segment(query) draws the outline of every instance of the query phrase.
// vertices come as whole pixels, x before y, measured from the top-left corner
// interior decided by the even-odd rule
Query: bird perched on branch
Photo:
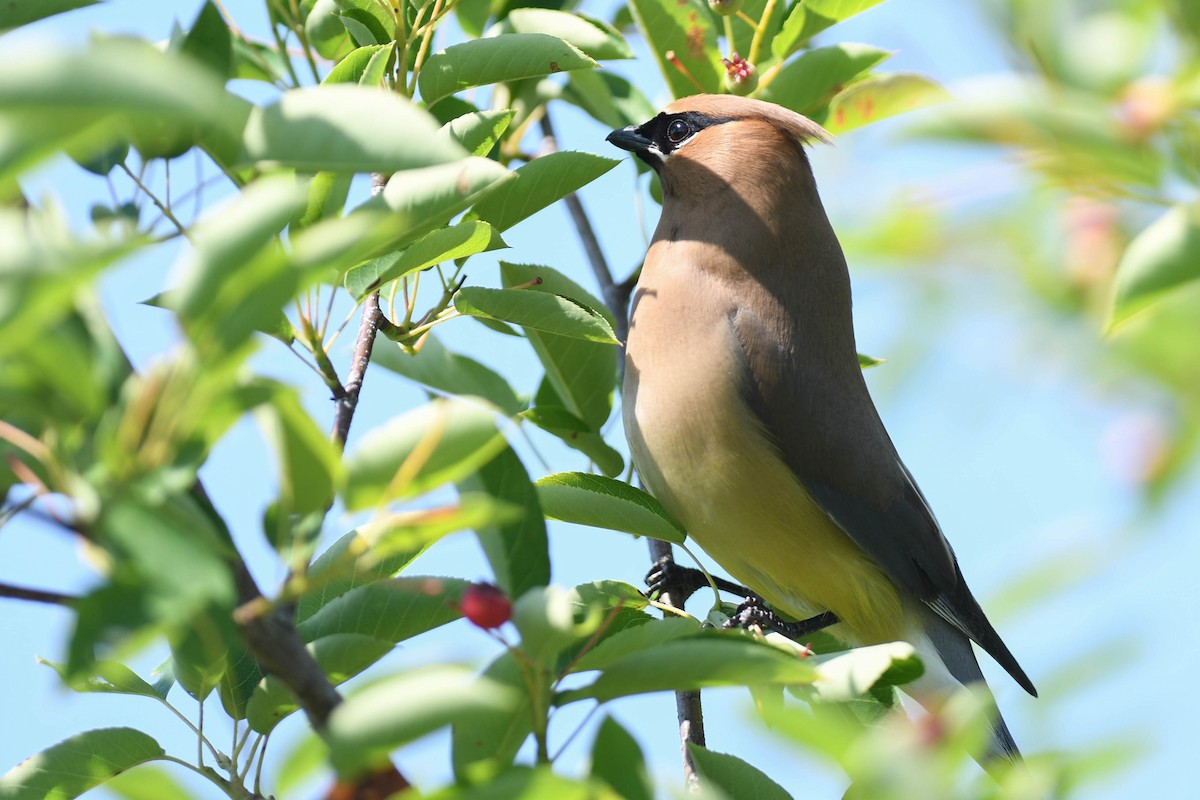
[[[923,703],[962,684],[984,684],[971,642],[979,644],[1031,695],[1037,692],[970,592],[952,549],[880,420],[860,371],[852,325],[850,281],[843,252],[823,208],[803,145],[829,139],[823,128],[797,113],[769,103],[726,95],[697,95],[677,101],[646,123],[612,132],[607,140],[633,153],[658,173],[663,193],[662,213],[633,298],[623,393],[625,426],[635,465],[648,488],[717,562],[775,608],[797,619],[832,611],[843,639],[862,645],[906,639],[918,649],[927,671],[908,691]],[[1012,736],[997,712],[992,754],[1020,758]]]

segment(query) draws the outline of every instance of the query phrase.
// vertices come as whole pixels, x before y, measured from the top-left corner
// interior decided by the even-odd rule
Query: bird
[[[615,129],[606,140],[633,154],[658,174],[663,208],[632,297],[622,393],[623,421],[634,465],[643,483],[709,556],[775,609],[797,619],[823,614],[837,616],[833,631],[854,646],[908,640],[922,658],[926,672],[905,690],[925,705],[964,685],[980,686],[994,708],[990,754],[1018,763],[1020,752],[987,687],[971,642],[977,643],[1035,698],[1037,691],[968,588],[954,551],[887,432],[862,376],[853,329],[851,287],[846,259],[821,201],[805,146],[832,139],[817,123],[780,105],[740,96],[699,94],[677,100],[644,124]]]

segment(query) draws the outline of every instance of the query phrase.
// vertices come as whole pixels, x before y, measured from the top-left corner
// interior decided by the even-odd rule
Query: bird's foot
[[[703,572],[697,569],[678,565],[671,556],[665,556],[655,561],[645,578],[647,589],[646,594],[650,597],[669,597],[671,604],[678,608],[682,608],[687,599],[699,589],[707,585],[707,580]]]
[[[827,611],[804,620],[793,622],[783,620],[758,597],[752,595],[747,597],[724,625],[725,628],[747,628],[755,626],[776,631],[793,640],[798,641],[811,634],[837,623],[838,619],[836,615]]]

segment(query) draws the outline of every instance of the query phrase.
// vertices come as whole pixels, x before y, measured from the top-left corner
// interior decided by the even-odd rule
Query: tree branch
[[[629,306],[635,281],[631,278],[620,283],[616,282],[583,205],[576,194],[571,194],[564,199],[605,302],[615,319],[615,331],[621,344],[618,362],[619,372],[623,380],[625,363],[624,349],[628,336]],[[686,788],[690,794],[699,791],[698,774],[688,746],[689,742],[704,747],[705,739],[700,691],[676,691],[676,703]],[[556,152],[557,142],[548,107],[539,122],[544,137],[542,152]],[[652,564],[666,560],[673,563],[673,552],[670,544],[654,539],[648,539]],[[664,594],[663,601],[670,604],[670,597]]]
[[[35,589],[0,583],[0,597],[16,599],[47,604],[71,607],[78,601],[78,597],[51,591]]]
[[[333,437],[340,447],[344,448],[369,363],[374,341],[382,316],[379,300],[379,294],[377,290],[367,297],[364,303],[362,316],[350,370],[341,392],[336,401]]]

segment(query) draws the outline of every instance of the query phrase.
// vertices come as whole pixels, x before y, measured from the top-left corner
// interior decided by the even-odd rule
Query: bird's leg
[[[681,566],[672,559],[665,557],[655,561],[645,578],[648,596],[667,594],[670,598],[673,606],[681,608],[688,598],[698,590],[708,585],[708,577],[701,570],[690,567]],[[752,594],[747,588],[718,577],[713,577],[713,581],[719,590],[742,596]]]
[[[804,637],[835,624],[839,621],[836,615],[827,611],[804,620],[790,622],[783,620],[758,597],[750,595],[739,605],[737,610],[723,626],[727,628],[747,628],[753,626],[772,629],[797,642]]]

